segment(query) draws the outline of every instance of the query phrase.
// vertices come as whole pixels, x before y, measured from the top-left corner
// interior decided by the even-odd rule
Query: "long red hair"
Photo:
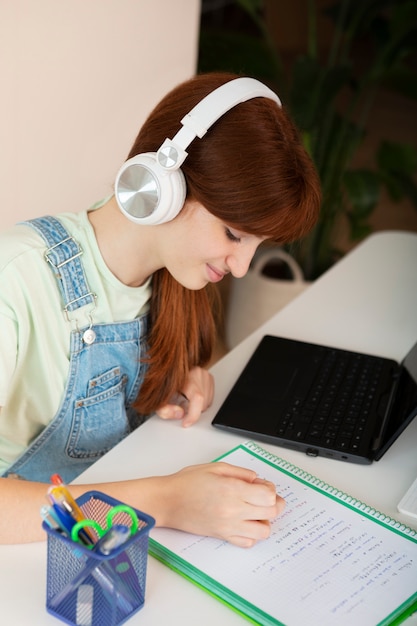
[[[226,224],[241,231],[267,238],[281,244],[301,239],[314,225],[318,217],[321,198],[319,179],[312,163],[286,110],[267,98],[254,98],[236,106],[219,119],[201,140],[196,138],[188,148],[188,156],[182,166],[187,185],[187,198],[195,200]],[[215,325],[213,315],[213,295],[210,286],[194,292],[183,287],[164,268],[154,273],[150,312],[150,331],[148,339],[147,372],[134,408],[143,414],[148,414],[167,402],[173,393],[182,389],[189,370],[196,365],[203,366],[209,361],[215,338]],[[180,121],[202,98],[222,84],[237,77],[233,74],[211,73],[196,76],[180,85],[167,94],[151,113],[139,132],[128,158],[143,152],[155,152],[167,137],[172,138],[181,126]]]

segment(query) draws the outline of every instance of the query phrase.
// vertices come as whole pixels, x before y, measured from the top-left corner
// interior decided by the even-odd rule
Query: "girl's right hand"
[[[252,547],[257,541],[268,538],[270,532],[270,522],[284,510],[285,501],[276,494],[275,486],[270,482],[259,479],[254,471],[221,462],[202,465],[191,466],[164,478],[165,485],[162,489],[163,495],[163,510],[160,516],[156,516],[157,526],[166,526],[201,535],[213,536],[241,547]]]

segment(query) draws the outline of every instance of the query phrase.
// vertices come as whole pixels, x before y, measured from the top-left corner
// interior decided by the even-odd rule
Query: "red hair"
[[[305,150],[295,127],[285,110],[268,98],[254,98],[236,106],[219,119],[201,140],[196,138],[188,148],[188,156],[182,166],[187,185],[187,198],[197,201],[226,224],[241,231],[270,239],[280,244],[292,242],[306,235],[317,221],[321,199],[319,179],[312,162]],[[215,336],[211,285],[199,291],[184,289],[164,268],[154,274],[150,311],[151,328],[148,340],[148,369],[135,406],[140,413],[147,414],[164,404],[174,392],[181,390],[190,368],[207,364],[210,358]],[[167,94],[151,113],[141,129],[127,158],[143,152],[155,152],[167,137],[172,138],[181,126],[180,121],[202,98],[222,84],[237,77],[233,74],[213,73],[199,75],[183,83]]]

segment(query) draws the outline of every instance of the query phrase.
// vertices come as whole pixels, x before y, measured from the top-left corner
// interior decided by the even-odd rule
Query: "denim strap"
[[[58,219],[51,216],[46,216],[25,221],[20,223],[33,227],[42,237],[49,247],[45,252],[45,259],[49,264],[57,280],[63,300],[65,312],[73,311],[88,304],[95,303],[96,295],[89,290],[81,258],[83,251],[78,242],[71,236]]]

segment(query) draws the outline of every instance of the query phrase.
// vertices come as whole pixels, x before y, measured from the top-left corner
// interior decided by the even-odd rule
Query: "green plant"
[[[323,9],[334,24],[332,39],[326,58],[319,46],[318,1],[305,0],[305,13],[299,17],[308,22],[306,48],[289,61],[283,58],[278,46],[272,37],[267,8],[268,0],[235,0],[227,5],[233,5],[234,19],[216,28],[204,26],[204,11],[200,37],[199,71],[224,69],[251,74],[269,83],[282,96],[302,134],[304,143],[315,163],[321,179],[323,198],[320,221],[310,235],[291,249],[308,279],[314,279],[330,266],[342,253],[334,248],[334,232],[341,220],[346,220],[351,241],[356,242],[372,231],[368,220],[379,202],[381,190],[385,187],[393,201],[408,196],[417,208],[417,187],[415,181],[417,166],[417,149],[411,145],[381,141],[371,168],[354,168],[352,162],[365,137],[370,114],[381,88],[395,90],[410,98],[417,99],[417,75],[414,63],[417,50],[417,3],[413,0],[342,0]],[[269,4],[284,4],[279,0],[269,0]]]

